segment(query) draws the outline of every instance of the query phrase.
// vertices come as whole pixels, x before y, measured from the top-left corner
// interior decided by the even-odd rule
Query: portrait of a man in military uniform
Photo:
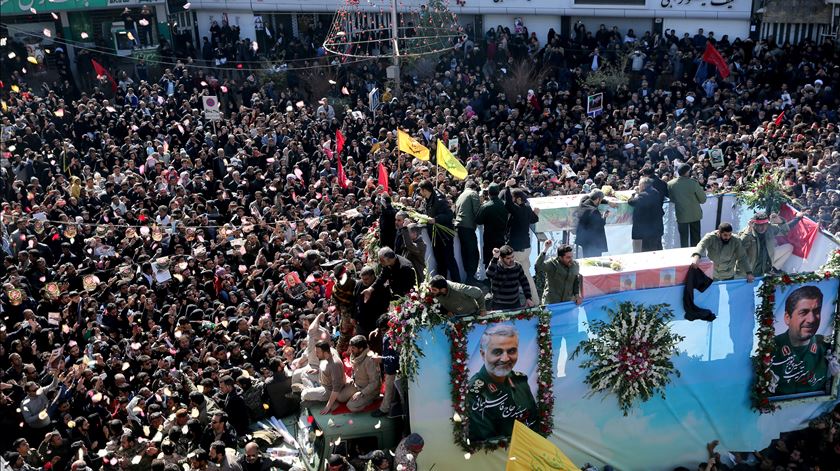
[[[515,419],[533,428],[536,424],[538,419],[537,406],[528,382],[528,375],[514,370],[519,356],[519,334],[515,327],[509,324],[495,324],[486,328],[480,339],[480,354],[484,366],[469,379],[467,399],[468,438],[473,442],[510,438]]]
[[[787,330],[775,336],[775,349],[770,368],[776,377],[777,385],[773,395],[777,396],[824,391],[831,378],[826,357],[830,344],[830,339],[818,334],[821,322],[821,314],[824,298],[823,292],[816,286],[803,286],[790,293],[784,303],[784,320]]]

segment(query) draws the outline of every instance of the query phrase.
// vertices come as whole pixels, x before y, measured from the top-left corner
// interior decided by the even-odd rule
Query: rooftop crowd
[[[840,77],[840,57],[832,41],[794,45],[719,37],[712,32],[654,35],[605,28],[589,32],[579,23],[569,37],[551,31],[541,39],[520,24],[504,26],[459,41],[454,52],[439,57],[428,76],[406,67],[399,95],[384,84],[386,60],[343,64],[333,57],[291,63],[282,76],[235,63],[256,57],[220,41],[251,42],[215,31],[210,49],[229,51],[228,70],[218,73],[207,52],[165,50],[159,72],[114,65],[115,91],[107,77],[97,77],[80,61],[78,83],[63,64],[57,81],[38,87],[23,70],[26,55],[2,56],[0,179],[3,260],[0,269],[0,424],[0,450],[13,469],[177,469],[284,469],[252,441],[250,426],[268,416],[285,414],[299,399],[316,402],[325,414],[342,407],[378,416],[402,416],[403,389],[385,315],[391,300],[406,293],[427,269],[417,210],[466,239],[482,224],[485,239],[461,244],[463,253],[457,254],[442,230],[431,239],[437,273],[430,286],[448,312],[518,307],[520,288],[526,305],[579,298],[579,286],[553,286],[573,256],[568,246],[537,262],[538,272],[553,274],[539,292],[530,274],[528,226],[540,217],[527,204],[528,197],[585,193],[598,201],[598,188],[631,189],[674,178],[679,166],[708,193],[731,191],[774,169],[783,167],[791,198],[827,231],[840,234],[840,212],[837,96],[832,86]],[[423,439],[408,434],[393,454],[349,449],[329,459],[329,469],[415,469]],[[463,182],[397,149],[397,129],[403,129],[433,152],[437,141],[459,140],[453,151],[470,173]],[[835,414],[823,447],[762,454],[750,469],[811,469],[839,449]],[[695,71],[707,42],[712,42],[729,64],[732,75],[695,81]],[[317,36],[278,41],[267,51],[272,57],[301,58],[321,56]],[[521,60],[545,73],[522,94],[506,95],[501,85]],[[584,77],[626,58],[627,83],[614,89],[603,83],[584,89]],[[214,124],[202,118],[202,95],[219,96],[223,118]],[[492,283],[493,303],[485,307],[485,282],[476,279],[479,246]],[[604,92],[604,113],[586,117],[587,95]],[[337,129],[348,139],[340,156],[347,183],[340,186],[335,141]],[[367,93],[375,86],[386,92],[375,114],[367,110]],[[331,81],[325,96],[312,94],[311,80]],[[705,150],[721,149],[725,164],[715,169]],[[380,161],[387,171],[388,195],[376,175]],[[454,258],[462,258],[468,274],[463,285]]]

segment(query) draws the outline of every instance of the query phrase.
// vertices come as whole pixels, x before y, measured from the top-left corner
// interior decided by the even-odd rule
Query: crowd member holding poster
[[[486,328],[480,339],[480,354],[484,364],[480,370],[470,378],[468,390],[467,407],[470,440],[481,441],[511,437],[514,423],[517,419],[532,428],[537,422],[538,416],[536,403],[528,382],[528,375],[514,370],[519,357],[519,333],[515,327],[509,324],[496,324]]]
[[[824,391],[831,378],[826,355],[830,350],[831,341],[830,337],[818,334],[820,330],[825,295],[819,287],[810,285],[797,288],[785,298],[783,319],[787,330],[775,336],[775,352],[773,356],[771,369],[778,382],[775,392],[776,396]]]

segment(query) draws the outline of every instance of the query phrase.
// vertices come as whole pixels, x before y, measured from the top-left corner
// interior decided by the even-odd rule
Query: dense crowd
[[[570,247],[560,246],[555,257],[537,259],[537,274],[550,274],[539,291],[530,272],[530,227],[540,216],[527,203],[528,197],[587,193],[597,212],[602,188],[643,190],[653,180],[670,181],[679,169],[709,193],[730,191],[776,169],[783,169],[791,198],[831,233],[840,233],[837,97],[831,85],[840,77],[840,56],[831,41],[795,45],[717,37],[711,32],[683,36],[576,27],[570,38],[550,31],[544,43],[520,23],[461,40],[454,51],[432,62],[433,72],[407,67],[399,94],[386,88],[384,60],[343,65],[334,58],[291,63],[283,73],[248,68],[220,78],[193,49],[152,77],[145,66],[112,71],[116,80],[88,74],[78,86],[67,71],[56,83],[37,88],[22,70],[26,57],[2,55],[3,105],[0,150],[2,238],[0,356],[0,422],[5,430],[0,445],[13,469],[168,469],[186,462],[190,469],[265,469],[276,464],[253,439],[251,425],[267,417],[288,415],[303,398],[327,414],[341,407],[379,417],[401,417],[406,402],[385,314],[391,301],[406,293],[427,271],[422,225],[441,228],[430,239],[436,270],[430,287],[448,313],[461,314],[581,298]],[[409,434],[393,454],[349,449],[328,459],[331,471],[371,465],[378,469],[415,469],[423,439]],[[470,173],[464,182],[398,150],[397,129],[403,129],[434,153],[438,140],[451,148]],[[731,75],[695,81],[698,58],[709,41],[728,59]],[[219,96],[223,118],[215,123],[202,118],[202,95]],[[272,56],[300,55],[312,39],[274,43]],[[612,68],[627,79],[618,85],[585,82]],[[604,92],[604,112],[587,117],[587,95]],[[375,86],[386,92],[376,112],[367,111],[367,94]],[[485,306],[486,282],[475,277],[482,258],[494,298]],[[513,70],[532,67],[531,83],[514,84]],[[211,50],[232,33],[222,28],[212,36]],[[313,94],[312,80],[327,83],[325,96]],[[712,164],[709,149],[720,149],[724,165]],[[458,232],[462,253],[456,254],[449,231]],[[464,285],[454,258],[462,258],[467,273]],[[378,164],[384,164],[389,192],[378,176]],[[347,140],[340,153],[336,147],[337,129]],[[837,450],[838,436],[832,431],[827,442]],[[484,226],[484,240],[476,240],[476,226]]]

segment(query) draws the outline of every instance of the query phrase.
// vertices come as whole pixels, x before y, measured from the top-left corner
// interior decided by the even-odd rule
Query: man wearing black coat
[[[363,295],[367,297],[371,296],[376,288],[384,288],[386,281],[393,295],[398,297],[406,295],[417,283],[416,274],[413,263],[404,257],[396,254],[393,250],[388,247],[383,247],[378,252],[378,258],[382,269],[377,279],[372,287],[367,288],[363,291]]]
[[[644,176],[639,183],[638,192],[632,196],[628,203],[633,209],[632,224],[632,236],[634,248],[634,252],[642,252],[658,250],[662,249],[662,237],[664,230],[661,212],[662,205],[659,192],[652,185],[652,181]]]
[[[435,231],[430,227],[432,239],[432,247],[436,264],[436,274],[443,276],[452,281],[460,282],[460,273],[454,255],[454,237],[441,230]],[[419,193],[425,200],[425,214],[431,218],[430,223],[440,225],[450,229],[454,232],[454,216],[445,196],[436,191],[431,181],[425,180],[419,184]]]
[[[504,202],[499,197],[501,191],[499,185],[494,183],[488,187],[489,201],[482,204],[476,217],[476,224],[484,226],[483,232],[482,255],[485,268],[488,266],[493,257],[493,249],[505,245],[505,234],[507,227],[507,223],[509,216]]]

